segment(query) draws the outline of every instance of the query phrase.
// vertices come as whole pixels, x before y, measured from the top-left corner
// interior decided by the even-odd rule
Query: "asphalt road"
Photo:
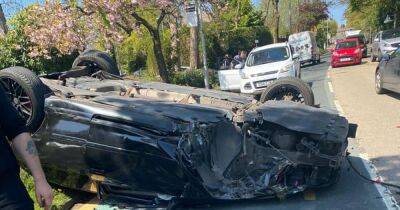
[[[286,210],[308,210],[325,209],[330,210],[363,209],[398,209],[387,189],[375,184],[372,184],[362,179],[352,170],[346,161],[341,173],[341,178],[338,183],[330,187],[298,194],[292,197],[282,201],[276,199],[260,201],[243,201],[222,203],[200,208],[193,208],[191,209],[230,210],[263,210],[267,209]],[[322,60],[322,64],[306,66],[303,69],[302,74],[303,80],[311,84],[316,98],[316,102],[322,108],[331,109],[341,113],[341,108],[337,109],[338,105],[333,90],[331,80],[329,76],[330,66],[326,55]],[[367,161],[361,158],[355,140],[350,140],[349,145],[350,159],[354,166],[363,174],[375,179],[376,175],[372,169],[372,165]],[[99,204],[95,209],[116,209],[114,207]]]
[[[335,69],[330,74],[335,94],[348,118],[359,125],[359,130],[356,142],[364,156],[373,162],[376,169],[384,181],[400,185],[400,113],[400,94],[390,93],[379,95],[375,93],[374,84],[375,80],[374,77],[376,68],[378,64],[377,62],[372,63],[366,58],[362,65],[351,66]],[[398,202],[400,201],[399,189],[393,189],[393,191]]]

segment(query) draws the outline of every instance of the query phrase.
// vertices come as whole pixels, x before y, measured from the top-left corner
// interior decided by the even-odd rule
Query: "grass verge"
[[[32,176],[28,174],[25,170],[21,169],[21,173],[20,174],[22,182],[24,183],[27,190],[30,196],[35,203],[35,210],[37,209],[37,210],[41,209],[36,201],[35,194],[34,181]],[[63,193],[64,192],[60,189],[53,189],[54,193],[54,197],[52,209],[53,210],[63,209],[63,207],[66,203],[72,199],[71,197]]]

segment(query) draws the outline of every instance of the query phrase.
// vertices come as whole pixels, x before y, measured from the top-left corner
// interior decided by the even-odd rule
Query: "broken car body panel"
[[[43,164],[50,181],[66,187],[91,191],[89,185],[94,182],[99,185],[107,186],[118,192],[128,192],[133,195],[142,194],[154,196],[161,194],[184,198],[208,198],[230,200],[264,198],[275,196],[282,197],[313,187],[327,186],[336,182],[341,164],[346,153],[347,143],[348,123],[346,119],[328,111],[291,102],[268,102],[264,104],[253,103],[251,98],[207,93],[202,90],[155,84],[139,84],[128,81],[104,81],[100,85],[92,86],[94,79],[89,77],[86,82],[71,83],[65,87],[43,80],[57,95],[46,98],[45,107],[46,117],[41,127],[34,135]],[[176,100],[174,93],[183,94],[183,99],[187,96],[195,100]],[[142,93],[151,90],[157,95],[147,95]],[[164,93],[171,97],[154,99]],[[93,179],[93,174],[105,178],[101,180]],[[198,100],[203,97],[211,100]]]

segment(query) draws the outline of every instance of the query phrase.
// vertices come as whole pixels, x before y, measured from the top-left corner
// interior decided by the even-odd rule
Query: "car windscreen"
[[[399,37],[400,37],[400,30],[398,29],[394,30],[392,30],[384,31],[382,34],[382,38],[383,40],[396,38]]]
[[[247,66],[252,67],[250,66],[255,66],[270,63],[282,61],[286,60],[290,57],[288,48],[286,47],[278,47],[274,48],[271,48],[258,51],[254,52],[250,54],[247,62]]]
[[[365,36],[363,35],[357,35],[353,36],[346,37],[348,38],[357,38],[359,40],[360,44],[365,44],[365,40],[364,42],[365,38]]]
[[[350,41],[348,42],[343,42],[339,43],[336,45],[336,49],[342,49],[351,48],[355,48],[357,46],[357,42],[355,41]]]

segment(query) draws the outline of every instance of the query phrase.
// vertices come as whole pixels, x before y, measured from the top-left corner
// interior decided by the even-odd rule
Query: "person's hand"
[[[46,210],[50,210],[53,200],[53,192],[50,186],[46,180],[47,179],[42,179],[35,181],[35,185],[36,197],[38,203],[40,207],[44,208]]]

